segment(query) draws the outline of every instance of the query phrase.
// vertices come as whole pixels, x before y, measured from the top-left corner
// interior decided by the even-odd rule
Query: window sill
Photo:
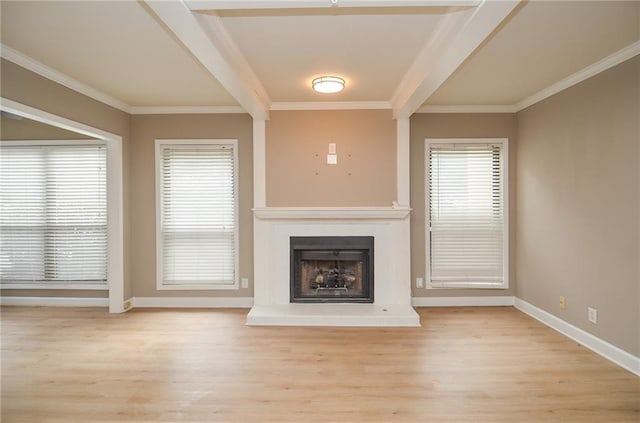
[[[102,284],[78,284],[50,283],[52,284],[44,283],[0,283],[0,289],[5,290],[5,289],[36,290],[108,290],[108,286],[106,283]]]

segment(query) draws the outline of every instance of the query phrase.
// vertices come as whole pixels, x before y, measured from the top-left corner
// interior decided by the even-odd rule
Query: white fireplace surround
[[[247,325],[318,326],[420,326],[419,316],[411,306],[410,243],[410,209],[389,207],[303,208],[264,207],[254,209],[254,305],[247,317]],[[374,236],[374,304],[324,303],[290,303],[290,236]]]

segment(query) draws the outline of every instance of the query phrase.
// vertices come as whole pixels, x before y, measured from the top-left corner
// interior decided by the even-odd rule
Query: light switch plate
[[[337,163],[337,155],[335,154],[328,154],[327,157],[327,164],[334,165],[338,164]]]

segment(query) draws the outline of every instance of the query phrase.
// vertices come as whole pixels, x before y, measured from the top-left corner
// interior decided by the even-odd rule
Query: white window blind
[[[159,241],[159,288],[177,289],[235,287],[236,279],[236,160],[234,144],[161,145],[159,147],[160,226]]]
[[[107,196],[106,147],[93,144],[50,145],[30,145],[14,143],[1,145],[0,150],[0,277],[3,284],[89,284],[106,285],[107,275]]]
[[[505,180],[504,152],[506,144],[502,142],[490,143],[449,143],[427,143],[428,234],[430,283],[432,287],[506,287],[506,255]]]

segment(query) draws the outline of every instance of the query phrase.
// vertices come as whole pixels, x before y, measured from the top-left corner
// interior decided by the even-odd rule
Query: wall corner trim
[[[483,296],[481,297],[412,297],[412,305],[415,307],[458,307],[481,306],[514,306],[514,296]]]
[[[640,377],[640,358],[633,355],[569,323],[525,301],[519,298],[515,298],[515,308],[557,331],[570,338],[605,358]]]
[[[131,309],[140,308],[251,308],[253,305],[253,297],[133,297],[131,300]]]

